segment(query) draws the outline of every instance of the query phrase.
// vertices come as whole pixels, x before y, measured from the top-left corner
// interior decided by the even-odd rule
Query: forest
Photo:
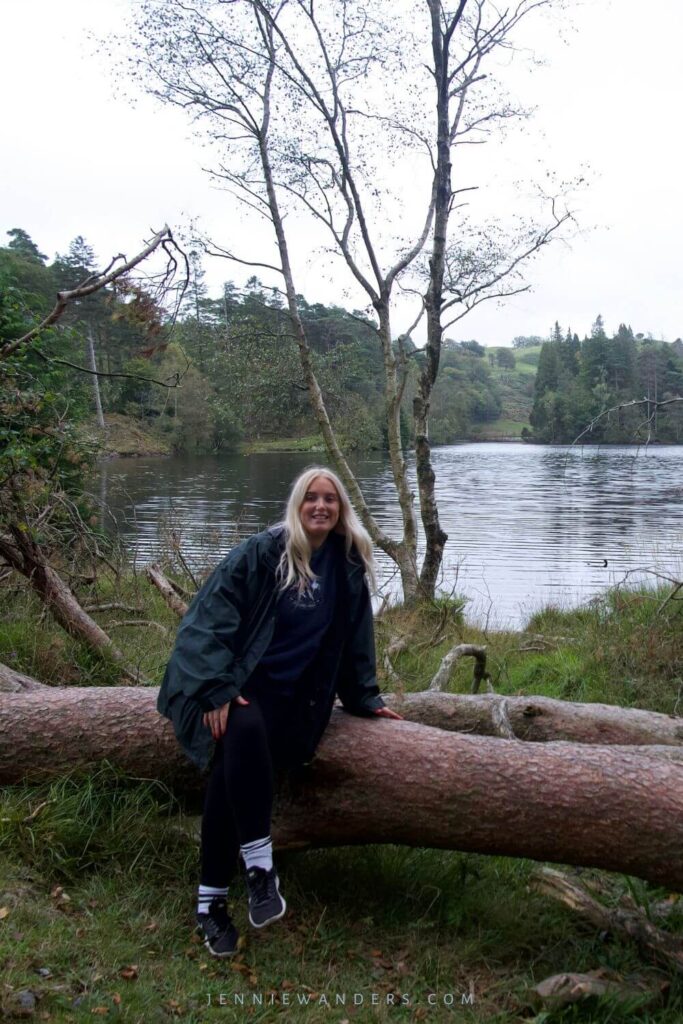
[[[227,281],[219,297],[209,297],[200,253],[189,255],[187,284],[178,310],[168,311],[140,288],[112,287],[74,306],[43,341],[40,355],[27,358],[42,361],[40,380],[49,382],[49,401],[62,401],[72,427],[81,426],[94,444],[113,454],[148,452],[175,453],[235,451],[245,446],[284,441],[316,448],[316,428],[282,296],[252,276],[241,289]],[[521,336],[504,345],[486,348],[474,340],[444,339],[438,377],[431,400],[430,437],[433,444],[451,444],[462,440],[521,439],[538,443],[641,443],[647,441],[679,443],[683,434],[683,411],[676,402],[683,390],[683,342],[666,343],[634,332],[623,323],[610,339],[600,315],[584,340],[556,323],[548,337]],[[298,306],[310,340],[316,372],[334,426],[347,451],[386,449],[382,356],[372,318],[366,312],[310,302],[298,295]],[[80,235],[50,262],[23,228],[8,231],[9,243],[0,249],[0,292],[4,318],[2,339],[6,340],[46,316],[58,291],[75,287],[97,268],[96,254]],[[401,420],[404,443],[409,445],[415,378],[423,358],[412,339],[404,339],[414,361],[403,399]],[[179,387],[160,387],[158,383],[177,380]],[[144,439],[139,450],[130,439]]]
[[[65,402],[68,394],[70,423],[95,424],[97,408],[116,425],[122,416],[142,426],[165,452],[213,452],[235,450],[241,442],[305,438],[317,432],[286,312],[280,294],[251,278],[242,289],[227,281],[219,298],[208,297],[200,257],[190,254],[188,282],[180,307],[172,319],[140,291],[130,295],[124,288],[104,290],[65,316],[48,341],[50,356],[96,367],[100,376],[89,381],[73,367],[52,364]],[[315,368],[334,425],[347,450],[385,448],[387,443],[383,398],[382,354],[372,321],[365,313],[307,301],[298,295],[298,305],[310,339]],[[14,228],[8,245],[0,250],[0,280],[6,308],[12,307],[16,330],[25,329],[47,313],[59,289],[74,287],[95,270],[96,256],[81,236],[73,240],[66,252],[49,263],[26,232]],[[475,343],[446,343],[444,373],[435,397],[432,427],[436,444],[466,437],[472,425],[494,421],[501,411],[501,399],[482,347]],[[150,380],[172,381],[177,373],[181,381],[176,389],[161,388]],[[408,411],[415,385],[407,387],[403,407]],[[409,431],[407,411],[402,421],[406,441]],[[4,336],[11,337],[13,329],[7,319]]]

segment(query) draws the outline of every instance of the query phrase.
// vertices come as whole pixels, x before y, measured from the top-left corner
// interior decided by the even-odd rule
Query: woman
[[[172,720],[178,740],[200,768],[210,767],[202,824],[201,876],[198,895],[197,926],[213,956],[228,957],[237,950],[238,934],[227,912],[227,891],[241,857],[245,864],[251,924],[258,929],[284,916],[286,906],[273,863],[270,823],[273,798],[273,768],[293,768],[309,762],[328,722],[337,692],[345,709],[353,714],[399,719],[399,715],[384,706],[376,681],[372,610],[366,577],[374,584],[372,546],[337,475],[322,467],[311,467],[294,480],[283,522],[240,543],[218,566],[198,594],[184,618],[160,690],[157,709]]]

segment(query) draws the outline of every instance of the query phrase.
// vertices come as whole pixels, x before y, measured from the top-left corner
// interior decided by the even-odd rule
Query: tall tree
[[[174,0],[162,8],[146,0],[140,5],[134,36],[136,69],[147,72],[149,89],[162,100],[189,109],[222,152],[216,170],[224,185],[272,225],[277,255],[271,260],[251,260],[213,242],[207,251],[281,275],[304,378],[328,453],[342,476],[373,540],[399,564],[405,597],[434,593],[445,541],[435,501],[428,426],[431,395],[438,374],[443,330],[484,299],[520,291],[519,269],[524,259],[546,244],[568,215],[553,208],[548,224],[528,226],[512,241],[494,230],[468,229],[462,220],[458,238],[451,242],[448,233],[458,194],[475,186],[453,187],[452,152],[519,113],[508,104],[498,105],[493,82],[495,57],[527,14],[551,0],[524,0],[503,13],[489,0],[461,0],[451,9],[437,0],[412,3],[403,20],[386,0],[368,10],[348,0],[318,7],[309,0],[243,0],[239,4],[202,0],[190,7]],[[371,514],[333,428],[297,300],[296,271],[287,213],[304,210],[330,237],[334,252],[374,311],[376,332],[383,358],[389,456],[402,519],[402,537],[390,537]],[[418,567],[418,535],[413,493],[401,444],[401,405],[411,361],[418,369],[413,412],[418,495],[427,549]],[[425,172],[420,183],[422,210],[409,237],[401,237],[400,186],[385,172],[389,158],[394,166],[423,153]],[[412,357],[403,343],[394,344],[392,327],[398,283],[419,295],[419,314],[426,313],[427,343]],[[399,79],[411,83],[404,91],[395,87]]]
[[[41,253],[29,234],[23,228],[14,228],[7,231],[10,241],[7,247],[15,254],[34,261],[44,264],[47,258],[45,254]]]
[[[66,319],[76,323],[82,328],[87,364],[90,371],[94,407],[97,425],[101,430],[105,430],[105,425],[98,369],[96,346],[97,324],[103,320],[103,307],[104,293],[100,292],[87,296],[75,304]],[[52,271],[58,282],[59,290],[76,287],[96,274],[97,259],[93,249],[80,234],[70,244],[68,251],[65,255],[56,257]]]

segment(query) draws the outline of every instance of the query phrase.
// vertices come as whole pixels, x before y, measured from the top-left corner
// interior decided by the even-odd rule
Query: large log
[[[288,848],[388,842],[505,855],[604,868],[636,875],[676,890],[683,890],[683,766],[639,750],[565,743],[535,744],[448,732],[409,722],[354,718],[336,710],[311,768],[287,788],[277,810],[274,832],[277,846]],[[180,784],[197,782],[175,743],[169,724],[156,714],[154,688],[71,688],[0,696],[0,783],[60,774],[63,770],[105,759],[135,776],[153,777]]]

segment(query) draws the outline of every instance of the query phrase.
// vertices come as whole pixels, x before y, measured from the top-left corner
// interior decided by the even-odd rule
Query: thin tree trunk
[[[123,654],[104,631],[83,609],[75,595],[54,569],[48,563],[37,544],[31,539],[28,532],[24,532],[17,526],[11,526],[10,531],[15,543],[11,544],[4,538],[0,539],[0,552],[13,568],[27,578],[29,582],[59,624],[69,635],[86,644],[101,656],[110,658],[117,662],[123,675],[134,682],[143,681],[139,673],[127,665]]]
[[[86,333],[88,360],[90,368],[92,371],[92,380],[94,400],[98,427],[103,430],[106,429],[101,400],[99,381],[97,374],[97,367],[93,332],[92,325],[88,323]]]
[[[185,615],[188,609],[188,605],[176,592],[170,582],[162,572],[157,564],[147,566],[145,571],[152,584],[158,589],[168,606],[181,618]]]
[[[404,537],[401,541],[394,540],[379,527],[366,502],[359,485],[337,441],[314,369],[305,329],[299,311],[288,245],[278,201],[268,147],[268,131],[270,112],[270,84],[272,68],[264,92],[264,116],[259,141],[261,163],[268,200],[268,206],[276,237],[285,287],[289,317],[297,344],[303,373],[313,409],[328,453],[373,541],[395,561],[399,568],[406,598],[410,599],[416,594],[418,577],[413,539],[415,535],[412,502],[404,471],[402,484],[398,495],[403,519]],[[397,459],[402,460],[396,426],[390,422],[388,426],[390,441],[393,445],[392,467],[395,477],[399,469]],[[390,331],[387,309],[385,310],[386,330]]]
[[[357,718],[335,711],[311,769],[282,789],[274,822],[274,839],[280,848],[386,843],[434,847],[592,866],[632,874],[676,890],[683,889],[683,765],[660,760],[641,751],[571,744],[531,745],[490,738],[450,734],[413,723]],[[168,724],[155,711],[156,689],[92,687],[0,696],[0,784],[48,777],[105,759],[132,775],[158,778],[183,786],[197,784],[197,776],[188,767]]]
[[[452,16],[448,27],[444,27],[442,4],[436,0],[428,0],[432,29],[432,51],[436,92],[437,124],[437,154],[435,176],[435,201],[432,249],[429,262],[429,284],[425,297],[425,307],[427,319],[427,339],[424,364],[420,373],[413,405],[417,479],[422,523],[425,532],[426,548],[420,576],[421,592],[426,597],[433,598],[448,536],[441,527],[435,493],[435,475],[432,467],[428,425],[432,391],[438,374],[442,341],[441,311],[443,296],[447,235],[452,202],[449,52],[451,38],[462,12]]]

